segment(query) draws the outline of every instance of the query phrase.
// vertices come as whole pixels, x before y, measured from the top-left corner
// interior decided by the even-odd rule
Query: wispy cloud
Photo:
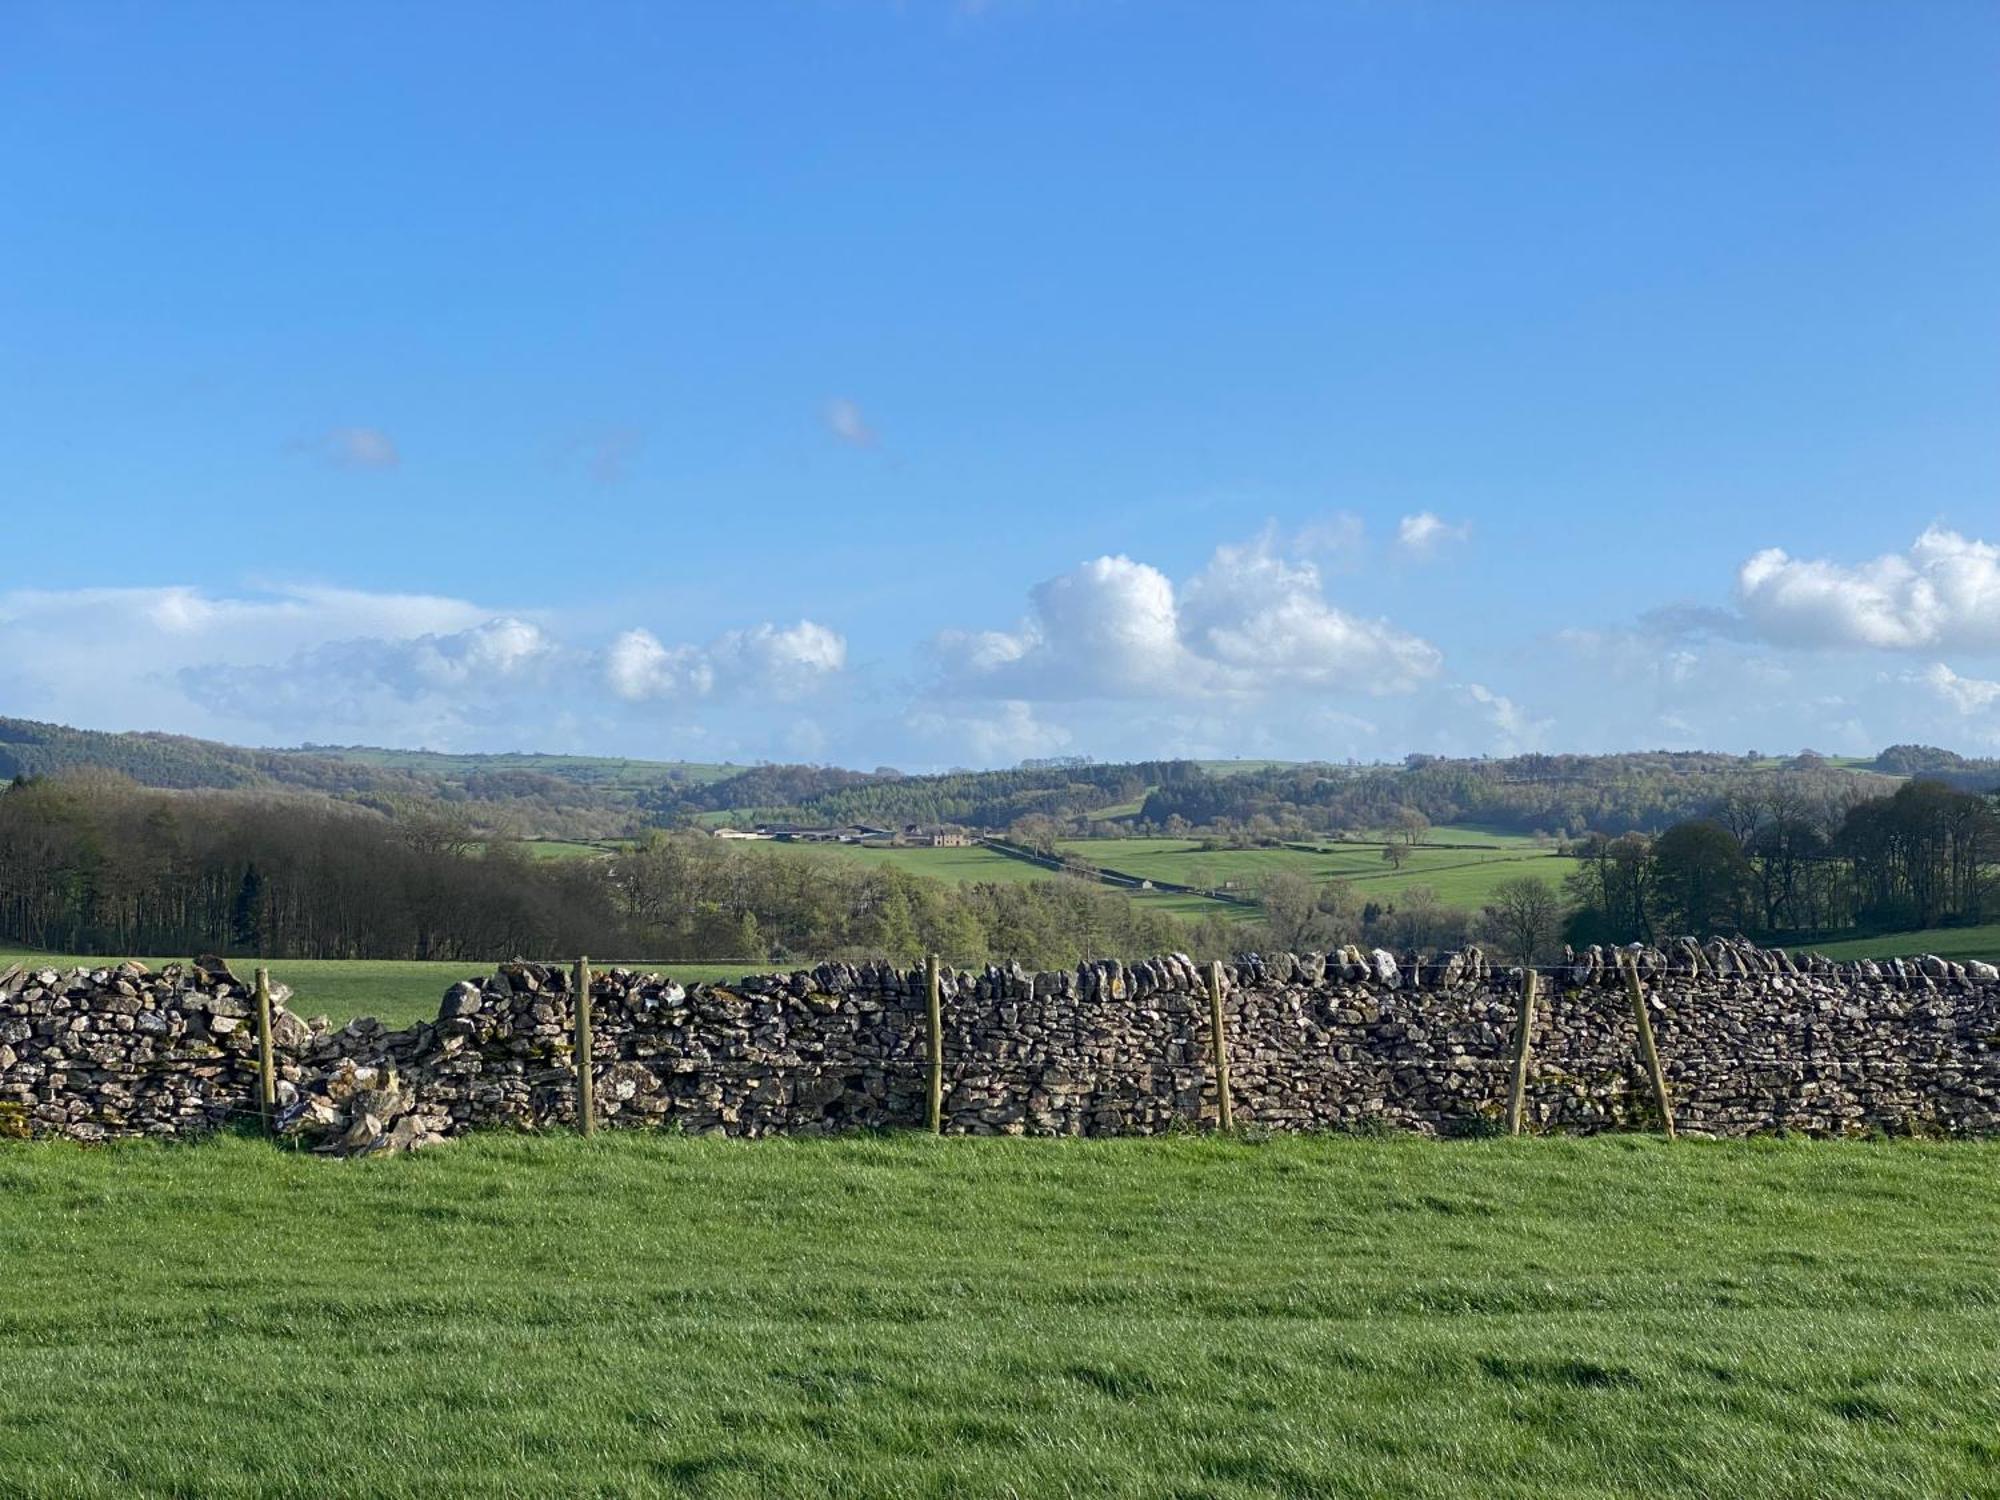
[[[1425,511],[1402,517],[1398,525],[1397,545],[1408,556],[1419,559],[1429,558],[1445,545],[1468,540],[1471,528],[1469,523],[1448,523],[1432,512]]]
[[[340,426],[329,429],[312,439],[293,445],[313,454],[331,466],[352,471],[387,471],[399,466],[402,457],[394,440],[380,428],[367,426]]]
[[[570,450],[571,456],[591,481],[602,486],[618,485],[626,479],[643,446],[643,434],[634,427],[615,426],[592,432],[576,440]]]
[[[1961,676],[1944,663],[1934,663],[1924,671],[1903,674],[1902,680],[1910,684],[1924,687],[1959,713],[1968,717],[1994,715],[2000,710],[2000,681]],[[2000,715],[1991,728],[2000,732]]]
[[[1303,555],[1326,557],[1347,557],[1360,551],[1366,541],[1366,527],[1362,518],[1354,513],[1341,510],[1301,526],[1293,539],[1294,550]]]
[[[840,673],[846,666],[846,641],[836,632],[808,619],[786,628],[770,624],[725,633],[705,645],[668,645],[646,629],[629,630],[616,639],[604,657],[604,678],[613,693],[627,702],[752,694],[783,700],[801,698]]]
[[[827,429],[836,439],[851,446],[867,448],[875,446],[879,440],[878,434],[868,423],[858,403],[846,397],[834,397],[825,404],[823,419]]]

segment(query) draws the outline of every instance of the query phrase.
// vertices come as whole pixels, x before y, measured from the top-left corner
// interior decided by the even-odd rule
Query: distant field
[[[803,852],[821,851],[833,856],[881,866],[893,866],[913,875],[960,883],[1045,881],[1061,878],[1054,870],[977,845],[963,848],[883,848],[854,845],[793,845],[771,844],[757,847],[798,849]],[[1250,915],[1243,908],[1195,896],[1127,891],[1134,901],[1180,916],[1194,918],[1214,914],[1234,920]],[[1090,849],[1125,841],[1095,840],[1082,842],[1079,847]]]
[[[1136,817],[1144,807],[1144,798],[1099,807],[1087,814],[1088,820],[1094,822],[1108,822],[1129,820]]]
[[[1482,844],[1500,848],[1546,851],[1546,845],[1533,834],[1476,824],[1464,823],[1433,826],[1422,835],[1421,843]],[[1300,842],[1323,843],[1330,841],[1308,839]],[[1385,832],[1376,837],[1387,837]]]
[[[295,994],[289,1008],[302,1015],[325,1015],[339,1023],[358,1016],[372,1016],[396,1027],[435,1018],[444,992],[460,980],[492,973],[494,963],[379,960],[319,960],[281,959],[267,961],[275,983],[290,985]],[[685,981],[732,979],[771,968],[766,962],[722,964],[669,964],[629,962],[625,966],[671,974]],[[75,966],[99,967],[119,961],[115,958],[50,954],[0,948],[0,971],[16,962],[64,968]],[[248,980],[260,960],[231,959],[233,970]],[[148,957],[140,960],[154,969],[175,959]],[[613,960],[592,960],[604,967],[613,966]]]
[[[2000,1146],[1974,1143],[1662,1142],[1647,1138],[937,1141],[917,1135],[730,1141],[623,1132],[475,1137],[418,1157],[337,1163],[232,1137],[193,1147],[0,1144],[0,1324],[7,1350],[0,1493],[23,1496],[281,1496],[1112,1497],[1388,1496],[1678,1500],[1991,1496],[2000,1485],[2000,1284],[1994,1273]]]
[[[612,854],[629,845],[619,841],[584,842],[548,839],[521,840],[519,846],[533,859],[593,858]]]
[[[1490,850],[1416,848],[1399,871],[1384,859],[1381,847],[1365,844],[1324,846],[1325,853],[1299,848],[1204,851],[1195,840],[1136,838],[1066,841],[1059,847],[1093,864],[1146,878],[1219,888],[1224,881],[1235,881],[1237,890],[1251,894],[1260,879],[1274,870],[1293,870],[1319,883],[1336,878],[1349,880],[1366,893],[1389,902],[1409,886],[1431,886],[1446,904],[1475,908],[1489,900],[1498,883],[1530,873],[1556,884],[1575,866],[1523,839],[1516,843],[1494,842]]]
[[[1446,903],[1476,908],[1490,898],[1496,884],[1527,872],[1558,882],[1573,867],[1526,835],[1475,829],[1438,829],[1433,836],[1485,848],[1413,849],[1400,872],[1386,862],[1376,844],[1328,845],[1325,852],[1294,848],[1202,852],[1198,841],[1154,838],[1096,838],[1061,841],[1059,849],[1091,865],[1147,879],[1220,888],[1225,881],[1236,881],[1233,893],[1252,897],[1258,880],[1275,869],[1294,869],[1317,881],[1341,877],[1388,902],[1410,886],[1431,886]],[[979,846],[954,849],[872,847],[852,845],[766,845],[897,867],[915,875],[960,882],[1046,880],[1054,877],[1052,870]],[[1254,909],[1192,895],[1134,891],[1132,899],[1190,918],[1214,914],[1235,921],[1253,919]]]
[[[1205,773],[1217,776],[1254,773],[1298,765],[1303,762],[1279,760],[1240,759],[1202,760],[1194,762]]]
[[[815,845],[770,844],[758,847],[814,852],[880,867],[894,867],[914,875],[955,882],[1028,882],[1055,878],[1054,872],[977,845],[960,848],[911,847],[907,848],[831,844]]]
[[[1958,961],[1969,959],[2000,963],[2000,923],[1989,923],[1982,926],[1932,929],[1823,943],[1805,944],[1798,947],[1839,959],[1871,958],[1928,954]]]

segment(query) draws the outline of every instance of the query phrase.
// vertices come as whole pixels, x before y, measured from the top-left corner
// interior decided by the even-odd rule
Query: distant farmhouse
[[[827,843],[879,847],[928,847],[945,848],[968,847],[975,843],[975,837],[965,829],[948,825],[928,826],[910,823],[899,831],[868,825],[829,826],[824,827],[780,824],[760,824],[749,830],[721,826],[712,830],[714,838],[729,840],[749,840],[823,844]]]

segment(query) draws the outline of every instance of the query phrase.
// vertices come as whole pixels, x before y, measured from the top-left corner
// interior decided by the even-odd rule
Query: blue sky
[[[310,740],[941,767],[1055,753],[1352,756],[1688,746],[1865,752],[1907,738],[2000,752],[2000,10],[1986,4],[892,3],[619,5],[40,6],[0,9],[0,145],[12,211],[0,247],[0,713],[274,744]]]

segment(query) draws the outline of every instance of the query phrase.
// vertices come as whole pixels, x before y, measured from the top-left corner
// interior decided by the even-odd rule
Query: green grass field
[[[877,1137],[739,1142],[618,1133],[596,1139],[487,1135],[414,1158],[332,1163],[237,1137],[189,1147],[0,1144],[0,1327],[8,1363],[0,1421],[0,1492],[27,1497],[383,1495],[1096,1496],[1919,1497],[1993,1495],[2000,1487],[2000,1145],[1661,1142],[1635,1137],[1441,1143],[1410,1139],[1020,1141]]]
[[[326,1015],[337,1023],[359,1016],[373,1016],[395,1028],[436,1017],[443,993],[458,980],[493,973],[494,963],[384,960],[332,960],[278,959],[268,962],[275,983],[290,985],[295,993],[288,1007],[300,1015]],[[630,961],[628,966],[671,974],[685,981],[731,979],[770,968],[766,962],[754,961],[730,964],[665,964]],[[0,948],[0,971],[17,962],[65,968],[78,965],[97,967],[116,962],[113,958],[47,954]],[[259,961],[252,959],[231,959],[232,969],[247,980]],[[154,968],[174,959],[148,956],[140,960]],[[616,960],[602,960],[601,965],[609,968]]]
[[[880,847],[846,844],[795,845],[777,844],[760,846],[808,853],[823,852],[827,857],[848,859],[880,867],[894,867],[913,875],[959,883],[993,882],[1020,883],[1057,878],[1054,872],[982,846],[954,848],[911,847]]]
[[[1194,763],[1205,773],[1216,776],[1226,776],[1234,774],[1247,774],[1286,768],[1304,763],[1295,761],[1233,758],[1216,760],[1199,760]]]
[[[1448,844],[1476,844],[1527,851],[1545,850],[1544,842],[1531,833],[1471,823],[1433,825],[1422,836],[1423,841]],[[1376,837],[1386,837],[1389,830],[1382,830]]]
[[[764,845],[759,847],[795,848],[805,852],[822,851],[832,856],[899,868],[912,875],[962,883],[977,882],[1030,882],[1062,878],[1054,870],[977,845],[963,848],[875,847],[856,845]],[[1193,919],[1214,913],[1234,920],[1256,915],[1236,906],[1199,897],[1160,892],[1127,891],[1132,898],[1150,907]],[[1092,839],[1074,846],[1086,850],[1129,841]]]
[[[1189,884],[1235,882],[1235,889],[1252,895],[1261,877],[1277,869],[1293,870],[1319,883],[1336,878],[1352,881],[1364,894],[1390,902],[1409,886],[1431,886],[1446,904],[1475,909],[1489,899],[1499,882],[1532,873],[1558,885],[1574,865],[1527,840],[1496,842],[1486,849],[1413,849],[1400,870],[1385,861],[1380,846],[1327,844],[1320,853],[1298,848],[1203,851],[1198,841],[1155,838],[1068,840],[1059,847],[1094,864],[1146,878]]]
[[[520,841],[518,847],[532,859],[602,858],[630,846],[624,841],[609,840],[589,842],[549,839],[530,839]]]
[[[2000,963],[2000,922],[1976,926],[1895,933],[1805,946],[1830,958],[1845,959],[1899,955],[1929,954],[1960,961],[1971,959]]]
[[[1378,846],[1328,844],[1318,853],[1302,848],[1202,851],[1197,840],[1101,837],[1061,841],[1059,848],[1090,864],[1147,879],[1184,884],[1235,882],[1236,893],[1253,896],[1257,882],[1273,869],[1293,869],[1317,881],[1338,878],[1350,879],[1368,894],[1390,902],[1410,886],[1431,886],[1447,904],[1478,908],[1501,881],[1529,872],[1558,883],[1571,867],[1529,835],[1469,826],[1434,828],[1429,837],[1479,848],[1416,848],[1399,871],[1384,860]],[[800,848],[902,869],[914,875],[957,881],[1028,881],[1053,878],[1047,869],[982,847],[951,849],[813,845]],[[1234,921],[1254,920],[1256,910],[1194,896],[1160,892],[1133,892],[1134,899],[1190,919],[1215,914]]]

